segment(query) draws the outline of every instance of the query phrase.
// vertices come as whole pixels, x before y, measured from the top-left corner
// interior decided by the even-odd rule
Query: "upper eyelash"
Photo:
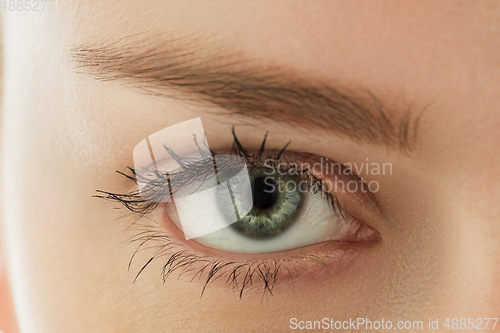
[[[139,229],[137,234],[128,240],[132,243],[140,243],[129,261],[129,269],[136,254],[147,247],[143,246],[153,240],[161,241],[162,245],[156,245],[156,249],[153,255],[141,268],[135,277],[134,282],[149,264],[155,259],[169,254],[169,258],[163,268],[161,274],[164,282],[174,271],[180,271],[179,276],[190,271],[196,272],[192,280],[199,276],[199,280],[205,273],[205,283],[201,294],[202,296],[209,283],[224,276],[227,284],[239,289],[239,295],[241,299],[244,289],[253,284],[252,280],[258,277],[263,287],[263,293],[271,295],[279,273],[287,271],[291,282],[293,283],[289,269],[295,269],[305,262],[326,266],[322,258],[314,255],[301,255],[296,257],[279,260],[251,260],[244,262],[221,260],[210,257],[192,254],[185,250],[177,250],[171,254],[172,248],[185,246],[168,235],[160,231],[155,224],[138,223],[146,215],[154,211],[161,202],[162,196],[174,194],[176,189],[189,184],[195,177],[202,178],[197,172],[208,169],[204,167],[197,167],[182,160],[171,150],[165,147],[174,159],[178,157],[181,170],[177,173],[166,175],[153,171],[158,180],[155,187],[150,187],[149,191],[156,191],[159,200],[151,201],[144,200],[139,190],[135,190],[128,193],[119,193],[97,190],[99,194],[94,197],[118,203],[137,216],[132,226]],[[324,191],[323,180],[306,168],[298,169],[299,164],[292,160],[283,159],[288,143],[278,152],[265,156],[266,133],[259,149],[254,153],[246,150],[238,139],[233,127],[233,144],[230,154],[241,157],[250,169],[260,167],[273,167],[273,163],[269,166],[268,161],[273,161],[275,167],[279,167],[284,172],[292,171],[301,176],[306,182],[309,191],[313,193],[320,193],[328,202],[333,212],[341,218],[345,217],[343,208],[333,193]],[[139,176],[134,168],[126,167],[131,174],[118,171],[116,172],[137,184]],[[191,268],[200,263],[205,264],[196,269]],[[170,182],[176,176],[180,181]],[[219,170],[214,161],[215,173]],[[210,151],[213,158],[216,154]],[[243,275],[243,281],[238,282]],[[178,184],[172,187],[171,183]]]
[[[156,199],[152,201],[144,200],[139,190],[132,191],[128,193],[123,194],[97,190],[100,195],[95,195],[94,197],[116,202],[120,203],[131,212],[139,214],[141,217],[153,211],[163,199],[166,196],[175,194],[176,190],[193,182],[194,180],[202,178],[205,181],[210,174],[207,174],[207,168],[203,164],[188,163],[177,155],[170,149],[164,146],[169,153],[181,166],[181,171],[167,174],[154,170],[148,170],[155,174],[155,180],[148,179],[147,197]],[[306,182],[309,191],[313,193],[320,193],[325,197],[334,213],[344,217],[344,210],[337,198],[331,191],[325,191],[325,180],[317,176],[307,168],[298,168],[299,163],[293,160],[282,160],[283,155],[290,142],[289,142],[278,152],[273,155],[269,154],[264,160],[265,146],[267,136],[267,132],[258,151],[254,155],[245,149],[238,139],[233,127],[233,146],[229,154],[243,158],[249,170],[260,167],[270,167],[279,168],[281,172],[292,172],[301,176]],[[120,171],[116,172],[137,184],[139,176],[133,168],[127,166],[127,170],[131,172],[131,176]],[[222,168],[217,165],[213,159],[213,161],[216,176]],[[210,149],[212,159],[217,154]],[[200,149],[200,153],[204,154],[204,150]],[[273,161],[271,165],[267,161]]]

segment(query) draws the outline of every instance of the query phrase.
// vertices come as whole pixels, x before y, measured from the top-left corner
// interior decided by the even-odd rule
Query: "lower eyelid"
[[[136,238],[131,241],[143,243],[145,237],[150,237],[149,242],[154,242],[147,247],[158,247],[156,260],[165,260],[162,270],[162,276],[164,280],[172,276],[193,281],[199,280],[203,285],[202,294],[208,285],[220,285],[232,287],[241,297],[244,292],[257,290],[260,296],[262,291],[272,294],[273,288],[277,286],[293,284],[297,280],[306,281],[310,278],[317,282],[323,279],[331,278],[349,270],[350,266],[367,254],[371,249],[380,243],[379,239],[360,242],[326,242],[286,251],[255,255],[227,253],[206,247],[192,240],[183,240],[182,232],[174,226],[160,231],[155,223],[154,229],[157,233],[156,237],[145,236]]]
[[[206,247],[192,240],[184,240],[182,232],[172,223],[166,224],[160,217],[165,214],[165,204],[161,204],[157,209],[160,213],[154,213],[143,222],[133,227],[136,235],[131,241],[143,248],[157,249],[151,260],[163,261],[162,276],[164,280],[170,277],[186,279],[203,285],[202,293],[208,285],[221,285],[227,287],[231,287],[242,296],[243,292],[255,290],[259,292],[272,293],[275,286],[288,285],[298,280],[303,281],[310,279],[315,282],[325,279],[331,278],[348,271],[350,266],[354,264],[365,256],[380,243],[380,239],[360,242],[325,242],[280,252],[260,254],[241,254],[229,253]],[[136,273],[138,278],[148,262]]]

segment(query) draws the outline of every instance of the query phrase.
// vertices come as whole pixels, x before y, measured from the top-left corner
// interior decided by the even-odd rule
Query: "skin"
[[[500,7],[497,1],[344,2],[256,1],[251,2],[149,1],[75,3],[61,0],[50,13],[6,12],[4,16],[4,74],[2,158],[3,224],[8,266],[20,331],[27,332],[288,331],[291,317],[306,320],[365,318],[373,320],[430,320],[452,318],[497,318],[500,310],[500,222],[499,189],[500,101]],[[238,137],[251,148],[258,148],[265,132],[269,130],[268,145],[277,150],[293,137],[292,150],[328,157],[343,163],[393,163],[393,175],[366,176],[367,180],[375,179],[381,184],[376,196],[383,203],[384,215],[363,207],[351,208],[382,236],[381,243],[364,251],[360,259],[334,273],[308,274],[290,286],[278,286],[274,296],[263,298],[261,289],[250,290],[241,299],[226,286],[214,283],[200,300],[201,282],[170,278],[163,284],[159,272],[164,262],[156,259],[133,284],[136,273],[152,253],[140,252],[129,273],[126,268],[136,246],[126,242],[134,231],[124,231],[127,221],[115,219],[125,213],[112,210],[113,204],[93,197],[97,188],[124,194],[134,185],[114,172],[133,165],[132,152],[135,145],[153,132],[201,115],[210,147],[228,148],[232,145],[231,126],[237,121],[251,124],[238,127]],[[243,120],[225,115],[206,115],[202,107],[177,100],[147,96],[125,86],[120,81],[100,82],[75,71],[67,50],[73,46],[88,43],[103,43],[144,31],[200,36],[212,44],[231,48],[263,67],[275,66],[335,85],[367,88],[395,110],[393,117],[403,114],[408,103],[426,111],[421,118],[417,148],[408,155],[380,146],[355,141],[323,131],[310,131],[267,120]]]

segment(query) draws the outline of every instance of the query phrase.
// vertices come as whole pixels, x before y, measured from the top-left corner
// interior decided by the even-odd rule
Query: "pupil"
[[[275,204],[279,195],[278,190],[274,182],[271,177],[259,177],[255,178],[252,190],[253,202],[254,207],[257,207],[263,209],[268,208]]]

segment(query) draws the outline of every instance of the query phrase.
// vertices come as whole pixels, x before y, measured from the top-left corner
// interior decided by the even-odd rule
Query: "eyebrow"
[[[100,81],[120,80],[146,94],[162,97],[184,99],[220,107],[232,114],[259,119],[266,119],[284,123],[297,127],[330,132],[340,137],[346,137],[356,142],[380,145],[407,155],[415,150],[419,123],[422,112],[415,115],[414,108],[408,107],[401,112],[387,108],[380,99],[365,89],[349,89],[345,87],[333,87],[319,80],[306,78],[290,70],[276,67],[264,67],[256,61],[247,59],[242,55],[208,47],[201,41],[171,38],[143,38],[139,35],[123,38],[111,43],[97,45],[85,44],[75,46],[70,51],[70,55],[77,64],[77,69]]]

